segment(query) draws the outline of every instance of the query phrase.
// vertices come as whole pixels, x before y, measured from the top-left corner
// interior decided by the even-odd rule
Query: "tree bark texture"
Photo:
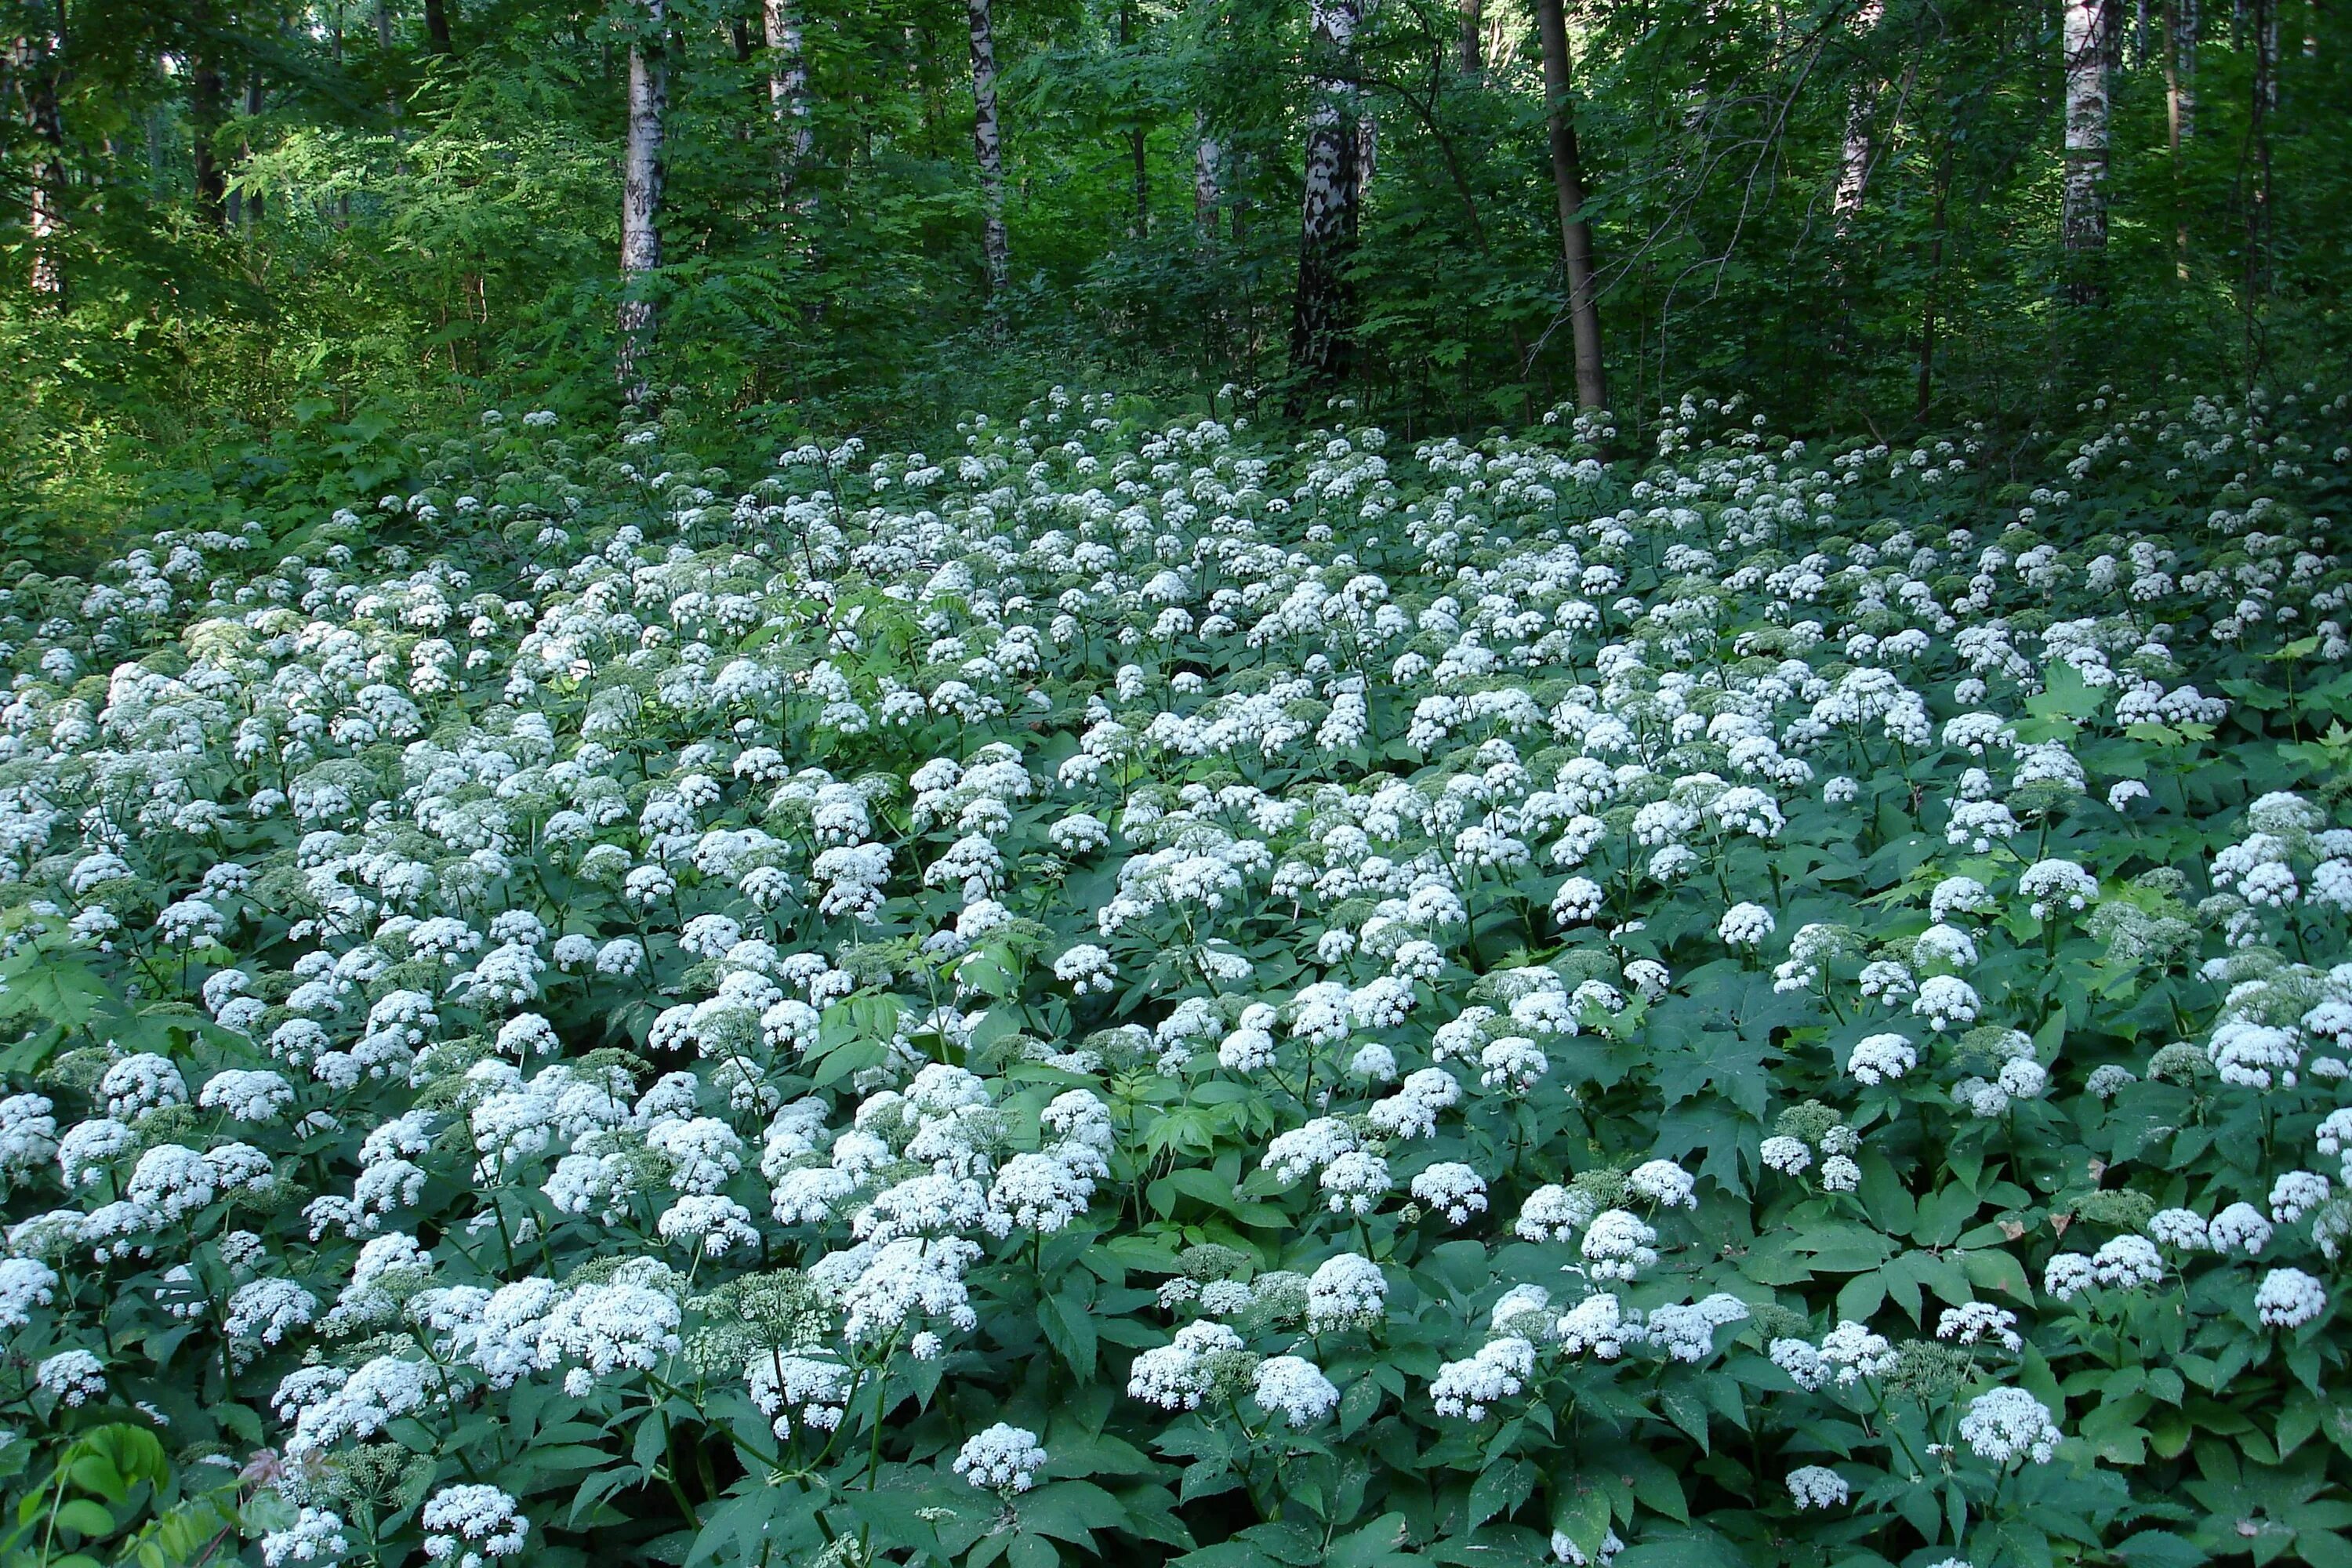
[[[1305,148],[1300,258],[1289,346],[1290,368],[1304,388],[1327,388],[1345,380],[1353,369],[1357,308],[1352,280],[1348,276],[1359,236],[1357,89],[1350,80],[1355,37],[1360,17],[1359,0],[1311,0],[1311,49],[1326,74],[1318,80]]]
[[[793,0],[763,0],[763,38],[769,52],[769,89],[771,111],[777,135],[777,178],[780,199],[787,208],[793,204],[796,181],[813,148],[814,130],[810,118],[807,62],[802,26]]]
[[[1009,277],[1009,244],[1004,217],[1003,160],[996,96],[997,69],[993,48],[991,0],[968,0],[972,87],[975,108],[973,136],[983,201],[983,248],[991,297],[1003,293]]]
[[[617,378],[625,396],[641,402],[649,392],[646,362],[656,331],[656,306],[647,290],[663,260],[659,226],[665,174],[664,143],[667,95],[666,0],[639,0],[645,14],[641,33],[632,43],[628,56],[627,126],[624,169],[621,260],[623,296],[618,310]]]
[[[2169,0],[2167,9],[2168,50],[2167,55],[2168,128],[2170,147],[2175,155],[2195,133],[2196,73],[2199,26],[2198,0]]]
[[[1550,157],[1560,229],[1579,407],[1591,409],[1606,408],[1607,395],[1591,227],[1582,212],[1586,195],[1570,99],[1572,71],[1561,0],[1535,0],[1546,89]]]
[[[215,141],[224,122],[226,88],[219,68],[209,56],[197,56],[192,62],[190,75],[190,112],[194,194],[199,215],[215,226],[226,226],[227,215],[226,174],[220,163]]]
[[[2168,135],[2176,206],[2175,260],[2177,281],[2187,282],[2189,275],[2189,234],[2181,159],[2184,145],[2194,134],[2196,62],[2199,0],[2167,0],[2164,19],[2164,53],[2167,95]]]
[[[1833,222],[1837,234],[1843,236],[1862,209],[1874,152],[1874,117],[1881,85],[1874,76],[1857,82],[1849,89],[1845,126],[1842,142],[1838,177],[1832,199]],[[1884,16],[1883,0],[1865,0],[1851,25],[1858,39],[1867,41]]]
[[[60,248],[65,226],[66,178],[61,79],[64,47],[64,14],[60,7],[57,32],[29,29],[11,43],[10,62],[32,134],[27,197],[27,226],[30,244],[29,287],[37,303],[51,308],[62,306],[65,297],[65,274]]]
[[[2110,0],[2063,0],[2064,161],[2061,228],[2064,271],[2061,291],[2071,304],[2092,307],[2103,303],[2106,293],[2102,275],[2107,232],[2106,179],[2108,158],[2108,26],[2113,15]]]
[[[455,54],[448,0],[425,0],[425,16],[428,44],[431,52],[445,56]]]
[[[1193,196],[1196,230],[1204,240],[1216,237],[1220,199],[1222,148],[1211,130],[1205,110],[1195,110],[1195,152],[1193,172]]]
[[[1484,69],[1483,48],[1483,0],[1459,0],[1458,13],[1460,26],[1458,58],[1459,68],[1465,73],[1476,74]]]

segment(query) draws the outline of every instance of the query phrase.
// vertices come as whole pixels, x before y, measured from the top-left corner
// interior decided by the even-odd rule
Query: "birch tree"
[[[32,138],[26,191],[30,288],[36,304],[55,308],[64,302],[65,278],[61,250],[65,224],[66,181],[64,125],[61,104],[65,15],[60,5],[56,31],[49,30],[45,12],[27,5],[24,31],[9,44],[9,67]]]
[[[1211,127],[1207,110],[1196,108],[1194,121],[1195,148],[1193,170],[1193,195],[1196,229],[1202,241],[1215,238],[1217,232],[1221,194],[1222,148]]]
[[[667,95],[666,40],[666,0],[638,0],[643,15],[628,53],[627,123],[624,166],[621,262],[624,291],[618,311],[617,378],[626,396],[641,401],[648,393],[645,362],[656,331],[656,306],[648,291],[662,259],[659,223],[665,174],[664,143]]]
[[[1328,386],[1345,379],[1353,366],[1357,307],[1349,271],[1359,234],[1357,89],[1349,79],[1355,39],[1361,15],[1359,0],[1310,0],[1310,53],[1318,69],[1305,148],[1300,258],[1289,345],[1290,368],[1306,387]]]
[[[2062,292],[2069,302],[2082,307],[2101,304],[2105,297],[2102,271],[2107,232],[2106,180],[2108,158],[2109,56],[2107,31],[2113,14],[2107,0],[2063,0],[2062,39],[2064,76],[2063,176],[2061,223],[2064,271]]]
[[[769,53],[769,88],[771,112],[776,132],[776,175],[780,199],[786,209],[793,205],[796,180],[812,150],[814,134],[808,101],[808,70],[801,23],[793,0],[763,0],[763,38]]]
[[[968,0],[972,88],[975,106],[974,145],[980,172],[983,205],[983,245],[991,298],[1002,294],[1009,276],[1009,246],[1003,215],[1003,167],[996,94],[997,69],[993,48],[991,0]]]
[[[1832,212],[1835,233],[1844,236],[1862,209],[1874,150],[1874,120],[1880,84],[1874,75],[1850,87]],[[1884,17],[1884,0],[1865,0],[1851,24],[1857,39],[1866,43]]]
[[[2183,188],[2182,155],[2184,147],[2195,135],[2196,73],[2199,36],[2199,0],[2168,0],[2165,10],[2165,61],[2168,136],[2175,205],[2175,265],[2177,279],[2185,283],[2189,278],[2189,224]]]
[[[1579,406],[1594,409],[1606,407],[1607,397],[1591,229],[1582,210],[1586,195],[1570,100],[1571,61],[1561,0],[1535,0],[1547,100],[1549,151],[1560,231]]]

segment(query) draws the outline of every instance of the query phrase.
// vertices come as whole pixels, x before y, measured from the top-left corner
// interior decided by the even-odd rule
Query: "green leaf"
[[[1039,1321],[1050,1343],[1081,1379],[1093,1376],[1097,1352],[1097,1334],[1089,1306],[1067,1292],[1053,1296],[1039,1303]]]
[[[58,1526],[89,1538],[102,1537],[112,1533],[118,1528],[114,1516],[103,1504],[89,1499],[73,1499],[58,1506],[54,1514]]]

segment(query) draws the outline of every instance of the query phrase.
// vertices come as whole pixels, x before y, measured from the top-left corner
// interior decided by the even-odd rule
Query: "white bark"
[[[646,14],[644,32],[632,45],[628,55],[627,125],[624,168],[621,262],[625,294],[618,312],[619,340],[616,373],[625,395],[641,400],[648,390],[643,363],[656,328],[655,305],[643,292],[662,263],[659,221],[665,174],[663,153],[667,93],[666,43],[666,0],[638,0]]]
[[[793,205],[795,181],[812,149],[814,131],[810,121],[807,66],[801,25],[792,0],[763,0],[763,39],[770,53],[769,78],[771,110],[777,134],[777,176],[780,197],[786,208]]]
[[[2066,296],[2076,304],[2096,304],[2104,295],[2095,275],[2105,247],[2107,226],[2105,183],[2108,159],[2108,0],[2064,0],[2063,38],[2065,91],[2064,162],[2061,232],[2066,268]]]
[[[1833,226],[1841,236],[1847,230],[1862,208],[1874,151],[1874,121],[1880,83],[1873,79],[1856,83],[1849,91],[1847,113],[1842,145],[1838,176],[1832,201]],[[1866,0],[1851,24],[1857,37],[1866,39],[1884,17],[1883,0]]]
[[[968,0],[972,82],[975,108],[974,142],[983,197],[985,260],[992,297],[1004,289],[1009,273],[1009,246],[1004,220],[1003,155],[996,98],[996,66],[993,50],[991,0]]]
[[[30,113],[32,142],[27,196],[27,226],[30,243],[29,287],[37,300],[52,307],[61,304],[66,288],[59,247],[63,237],[66,183],[63,129],[58,88],[58,61],[64,39],[58,35],[27,33],[15,40],[6,60],[18,79],[20,95]]]
[[[1218,141],[1211,132],[1206,110],[1195,110],[1195,151],[1193,183],[1196,227],[1202,239],[1215,237],[1221,194],[1222,150]]]
[[[1345,271],[1357,231],[1359,131],[1354,84],[1335,74],[1318,80],[1316,101],[1308,116],[1302,199],[1301,255],[1291,340],[1291,365],[1309,382],[1322,384],[1343,379],[1352,363],[1352,291]],[[1360,17],[1360,0],[1310,0],[1311,46],[1318,61],[1338,65],[1349,59]]]
[[[2197,93],[2196,68],[2200,39],[2199,0],[2172,0],[2170,31],[2174,83],[2170,98],[2171,137],[2175,150],[2194,137]]]

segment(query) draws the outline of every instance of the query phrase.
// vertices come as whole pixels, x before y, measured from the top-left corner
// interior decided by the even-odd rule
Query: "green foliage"
[[[2084,386],[2180,373],[2206,382],[2296,379],[2341,355],[2352,92],[2343,16],[2267,0],[2283,39],[2265,96],[2246,16],[2209,17],[2194,56],[2168,58],[2160,8],[2119,11],[2104,309],[2056,304],[2061,109],[2054,14],[2011,0],[1905,0],[1867,15],[1824,0],[1808,6],[1572,8],[1576,93],[1619,424],[1643,444],[1686,385],[1767,385],[1801,426],[1885,431],[1979,420],[2001,441],[2056,423]],[[37,243],[16,206],[0,230],[0,350],[13,368],[0,434],[0,546],[89,559],[131,527],[168,524],[158,474],[208,468],[222,446],[274,438],[315,408],[440,425],[484,398],[584,410],[612,406],[622,84],[635,6],[452,0],[456,52],[439,54],[410,5],[267,6],[238,0],[75,6],[62,29],[56,0],[8,0],[26,53],[1,153],[20,190],[59,171],[62,227]],[[938,0],[804,7],[811,151],[785,202],[757,8],[685,0],[672,5],[657,384],[699,417],[761,432],[849,429],[927,445],[970,406],[1013,405],[1057,379],[1106,377],[1163,395],[1282,390],[1298,229],[1298,158],[1310,79],[1302,8],[1263,1],[1005,5],[997,16],[1014,268],[1011,289],[989,302],[979,260],[964,7]],[[1369,7],[1353,68],[1370,155],[1354,280],[1363,314],[1358,403],[1405,431],[1531,421],[1566,385],[1564,295],[1532,29],[1516,5],[1486,5],[1481,70],[1461,68],[1456,6],[1398,0]],[[1832,210],[1849,129],[1866,130],[1867,179],[1853,210]],[[1214,203],[1195,216],[1200,136],[1217,143]],[[30,290],[36,254],[57,258],[63,297]],[[195,182],[200,147],[222,171],[218,202]],[[2190,95],[2176,152],[2170,83]],[[57,100],[56,145],[33,106]]]
[[[9,1182],[0,1313],[19,1429],[0,1448],[9,1563],[294,1561],[924,1564],[1973,1563],[2344,1560],[2352,1436],[2337,1319],[2347,1023],[2347,571],[2316,510],[2342,492],[2344,409],[2307,390],[2249,401],[2088,402],[2064,438],[2003,465],[1969,432],[1907,449],[1769,437],[1740,403],[1686,401],[1654,459],[1602,462],[1591,417],[1411,448],[1359,422],[1301,443],[1092,394],[967,422],[946,456],[805,443],[778,450],[675,409],[605,437],[550,412],[421,430],[325,408],[177,487],[180,523],[89,576],[25,574],[0,602],[13,675],[0,906],[0,1164]]]

